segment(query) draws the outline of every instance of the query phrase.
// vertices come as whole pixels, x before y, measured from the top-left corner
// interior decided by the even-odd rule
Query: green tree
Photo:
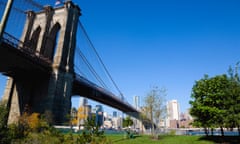
[[[131,116],[127,116],[124,120],[123,118],[123,127],[128,127],[132,125],[133,125],[133,120],[129,117]]]
[[[205,131],[208,136],[208,128],[212,129],[216,127],[220,127],[222,135],[224,135],[223,126],[224,128],[225,117],[227,113],[227,107],[225,103],[228,97],[229,93],[229,91],[230,83],[228,78],[227,75],[220,75],[210,78],[206,75],[205,74],[204,78],[197,81],[196,82],[192,89],[192,93],[191,98],[193,99],[190,103],[192,107],[190,111],[191,115],[195,116],[194,123],[196,125],[201,126],[205,128]]]
[[[148,92],[144,100],[145,106],[145,110],[148,115],[146,116],[150,119],[152,127],[152,136],[156,135],[155,134],[155,126],[159,125],[158,124],[160,120],[164,118],[166,115],[166,107],[165,103],[166,89],[164,88],[159,89],[159,88],[155,86]]]
[[[239,68],[239,62],[238,62],[235,67],[235,69],[234,69],[231,67],[229,68],[228,73],[229,73],[230,87],[228,93],[229,91],[229,96],[227,100],[225,101],[225,105],[227,105],[228,114],[226,116],[226,121],[227,127],[232,128],[236,127],[238,128],[239,136],[240,134],[240,80],[238,72]]]
[[[106,137],[104,134],[104,131],[100,130],[100,126],[95,124],[95,119],[90,119],[88,118],[85,122],[85,126],[83,132],[78,136],[76,144],[77,143],[84,144],[88,143],[95,144],[106,144],[111,143]]]

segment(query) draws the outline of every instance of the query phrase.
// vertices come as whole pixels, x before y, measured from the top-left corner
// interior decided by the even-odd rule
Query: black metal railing
[[[41,54],[39,51],[35,50],[34,50],[29,47],[23,42],[9,34],[5,32],[3,33],[2,42],[4,42],[10,45],[15,48],[16,48],[22,52],[23,52],[29,56],[35,59],[40,59],[48,63],[49,64],[53,62],[47,57]]]
[[[125,104],[131,106],[131,104],[127,101],[124,99],[122,99],[114,94],[108,90],[107,90],[104,88],[103,88],[92,82],[80,75],[76,73],[75,72],[75,76],[76,80],[80,81],[92,87],[93,87],[100,92],[101,92],[110,96],[118,101],[120,101]]]

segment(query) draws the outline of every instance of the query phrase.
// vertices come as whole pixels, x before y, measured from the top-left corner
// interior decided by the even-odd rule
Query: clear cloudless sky
[[[79,4],[82,11],[82,15],[80,19],[86,30],[91,40],[115,81],[128,101],[128,102],[133,103],[133,96],[137,95],[143,98],[152,86],[164,87],[168,90],[166,100],[176,99],[180,104],[181,111],[183,112],[190,107],[189,103],[192,87],[196,81],[202,78],[205,73],[214,76],[220,74],[227,73],[229,66],[234,66],[240,59],[240,0],[79,0],[73,2]],[[3,89],[6,83],[0,83],[0,93]],[[0,80],[5,80],[1,75]]]

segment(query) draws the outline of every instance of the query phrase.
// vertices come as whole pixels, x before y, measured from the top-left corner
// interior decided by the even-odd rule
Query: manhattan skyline
[[[211,76],[219,75],[227,72],[229,66],[234,66],[240,60],[239,56],[240,52],[240,1],[236,0],[231,1],[219,0],[214,0],[210,1],[204,0],[199,0],[195,1],[187,0],[180,1],[174,0],[167,1],[147,0],[138,1],[134,0],[130,1],[125,0],[117,1],[104,0],[102,1],[92,0],[91,2],[84,0],[72,2],[79,4],[82,11],[80,19],[99,54],[102,58],[113,78],[129,103],[133,104],[133,96],[138,95],[142,100],[152,86],[165,87],[167,91],[166,101],[176,99],[180,104],[181,113],[190,107],[189,102],[191,94],[191,90],[195,81],[203,78],[204,74]],[[5,86],[5,78],[1,74],[0,79],[0,91],[1,97]],[[78,101],[73,103],[73,105],[78,105]]]

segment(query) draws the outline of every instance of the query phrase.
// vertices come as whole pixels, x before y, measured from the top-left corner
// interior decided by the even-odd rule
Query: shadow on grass
[[[240,136],[205,136],[198,139],[200,140],[204,140],[211,141],[217,144],[240,144]]]

